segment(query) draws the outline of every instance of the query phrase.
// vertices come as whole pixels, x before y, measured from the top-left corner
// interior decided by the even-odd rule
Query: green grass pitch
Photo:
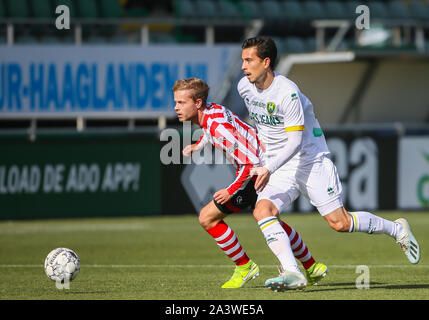
[[[362,300],[397,299],[414,300],[429,299],[429,212],[382,212],[376,214],[392,220],[402,216],[408,220],[421,247],[422,255],[419,265],[410,265],[396,241],[385,235],[377,235],[338,233],[332,230],[318,214],[282,214],[283,219],[299,232],[315,258],[329,266],[329,274],[318,286],[307,287],[305,291],[272,292],[264,287],[264,280],[277,274],[276,266],[277,260],[266,245],[262,234],[250,214],[232,215],[225,220],[234,230],[247,253],[261,268],[261,275],[241,289],[221,289],[220,287],[232,274],[234,266],[218,247],[215,242],[199,225],[196,215],[178,216],[126,218],[17,221],[0,221],[0,300],[31,299],[40,300],[99,299],[187,300],[244,300],[343,299]],[[44,272],[43,265],[46,255],[55,247],[68,247],[76,251],[81,261],[81,272],[66,291],[57,289],[54,282],[48,279]],[[369,269],[369,289],[357,289],[356,280],[361,274],[356,272],[357,265],[366,265]]]

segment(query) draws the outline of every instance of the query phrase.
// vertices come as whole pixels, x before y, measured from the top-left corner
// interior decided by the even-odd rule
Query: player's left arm
[[[239,137],[235,127],[229,124],[225,123],[217,125],[212,134],[223,142],[219,145],[215,146],[224,150],[227,156],[229,155],[233,161],[237,163],[238,169],[236,179],[227,187],[216,192],[213,197],[216,202],[220,204],[223,204],[229,201],[234,194],[245,187],[248,182],[251,179],[250,170],[259,160],[256,156],[253,162],[241,148],[243,144]],[[230,153],[229,148],[233,148],[234,152]],[[247,143],[244,143],[245,146],[250,147]]]
[[[189,157],[191,156],[193,152],[198,151],[205,147],[206,144],[208,144],[209,140],[207,136],[204,133],[195,144],[188,145],[182,150],[182,154],[185,156]]]
[[[286,132],[287,139],[287,143],[283,149],[279,152],[277,156],[270,160],[265,166],[271,174],[295,156],[296,153],[301,149],[303,132],[303,130]]]
[[[220,204],[223,204],[229,201],[235,193],[244,188],[251,179],[250,171],[254,164],[247,164],[242,166],[241,166],[237,173],[236,179],[226,188],[220,190],[215,193],[213,197],[216,202]]]
[[[279,111],[283,113],[284,117],[284,127],[287,143],[277,155],[266,163],[264,167],[259,167],[255,168],[251,171],[251,175],[258,175],[258,176],[255,182],[255,189],[261,191],[262,191],[268,182],[271,174],[295,156],[297,152],[301,149],[303,137],[303,131],[305,130],[304,121],[304,114],[302,105],[297,92],[293,92],[285,98],[280,106]]]

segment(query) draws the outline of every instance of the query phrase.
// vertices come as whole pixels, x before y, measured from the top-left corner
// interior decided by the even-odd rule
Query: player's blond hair
[[[207,83],[202,80],[198,78],[192,77],[194,78],[189,78],[181,80],[177,80],[174,84],[173,88],[172,89],[173,92],[181,90],[192,90],[192,92],[190,96],[195,102],[198,98],[202,100],[202,106],[205,106],[207,101],[208,95],[210,88],[207,84]]]

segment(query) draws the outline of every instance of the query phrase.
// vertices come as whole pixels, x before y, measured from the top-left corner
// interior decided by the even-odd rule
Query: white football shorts
[[[279,212],[284,211],[301,194],[305,196],[310,202],[314,206],[318,209],[319,213],[323,216],[343,206],[341,196],[342,188],[336,167],[328,157],[323,156],[310,163],[299,167],[299,169],[295,168],[288,168],[287,165],[280,168],[271,175],[268,183],[262,192],[259,192],[257,201],[265,199],[269,200],[275,205]]]

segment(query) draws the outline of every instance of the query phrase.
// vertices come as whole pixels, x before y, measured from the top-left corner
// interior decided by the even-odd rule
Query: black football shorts
[[[223,213],[228,214],[237,212],[241,212],[249,207],[253,210],[255,206],[257,198],[257,194],[254,185],[254,181],[250,180],[244,189],[239,191],[234,195],[232,197],[228,202],[222,205],[213,200],[217,208]]]

